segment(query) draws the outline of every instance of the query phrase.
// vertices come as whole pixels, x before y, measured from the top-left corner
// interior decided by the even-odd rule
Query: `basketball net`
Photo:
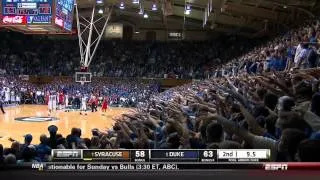
[[[82,86],[86,83],[84,81],[80,81],[80,83]]]

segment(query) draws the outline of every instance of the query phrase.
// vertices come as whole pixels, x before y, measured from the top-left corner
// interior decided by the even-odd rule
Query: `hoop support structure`
[[[75,5],[76,18],[77,26],[77,31],[80,55],[80,64],[85,67],[89,67],[92,61],[100,42],[108,23],[112,13],[113,7],[114,6],[112,6],[110,11],[106,14],[96,20],[95,19],[96,10],[95,5],[93,6],[91,15],[90,20],[84,17],[79,14],[77,2],[73,5]],[[99,31],[95,24],[104,20],[104,24],[102,29]],[[88,38],[86,43],[84,40],[84,34],[87,30],[88,32]],[[92,37],[93,33],[97,33],[98,37],[92,41]],[[80,22],[80,17],[83,21],[84,22]],[[93,51],[92,49],[93,46]]]

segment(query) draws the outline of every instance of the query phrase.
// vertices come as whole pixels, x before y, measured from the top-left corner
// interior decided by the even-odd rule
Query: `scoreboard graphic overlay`
[[[54,149],[51,154],[53,158],[52,162],[44,163],[35,163],[29,164],[28,168],[30,168],[42,171],[185,171],[202,170],[207,171],[227,169],[230,170],[255,170],[272,171],[303,170],[320,170],[320,163],[278,163],[270,162],[271,153],[269,149],[221,149],[181,150],[176,149],[168,150],[162,150],[158,149],[148,150],[143,149],[129,150],[122,149],[118,150],[108,150]]]
[[[235,150],[224,149],[194,150],[182,150],[178,149],[168,150],[111,150],[89,150],[85,149],[81,150],[76,149],[60,150],[56,149],[52,151],[52,157],[55,162],[64,161],[78,161],[107,162],[203,162],[201,163],[210,162],[268,162],[270,157],[270,151],[266,149],[258,149],[254,150],[250,149],[246,150],[247,149]]]
[[[73,16],[74,0],[1,0],[1,7],[0,26],[26,33],[70,33],[72,29]]]
[[[105,149],[101,150],[85,149],[55,149],[51,151],[52,162],[40,162],[19,164],[18,168],[29,169],[33,169],[39,171],[53,172],[60,171],[100,171],[104,172],[133,171],[192,171],[208,171],[231,170],[249,170],[272,171],[308,170],[315,171],[320,171],[320,163],[292,163],[288,162],[282,163],[270,162],[271,153],[269,149],[210,149],[192,150],[172,149],[168,150],[152,149],[153,150],[143,149],[128,150],[122,149]]]
[[[53,161],[49,163],[36,163],[31,165],[31,169],[36,169],[42,171],[170,171],[215,170],[227,169],[238,170],[255,170],[272,171],[303,170],[320,170],[320,163],[278,163],[270,162],[271,153],[269,149],[213,149],[189,150],[173,149],[169,150],[157,149],[147,150],[143,149],[129,150],[122,149],[118,150],[111,150],[67,149],[54,149],[52,152]]]
[[[86,149],[82,150],[78,149],[54,149],[52,152],[52,162],[44,163],[32,163],[31,168],[43,171],[138,171],[142,170],[146,171],[171,170],[204,170],[227,169],[248,169],[271,170],[288,170],[288,165],[284,164],[274,164],[270,163],[270,150],[266,149],[239,149],[235,150],[229,149],[217,149],[195,150],[139,150],[126,150],[122,149],[118,150],[90,150]]]

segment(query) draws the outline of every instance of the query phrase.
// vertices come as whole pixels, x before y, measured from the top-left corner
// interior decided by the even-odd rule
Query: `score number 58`
[[[138,158],[144,158],[146,156],[145,151],[135,151],[135,157]]]

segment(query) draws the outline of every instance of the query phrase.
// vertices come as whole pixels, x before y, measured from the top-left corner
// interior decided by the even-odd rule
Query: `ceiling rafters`
[[[221,29],[226,30],[223,26],[228,27],[232,30],[236,28],[240,29],[249,29],[256,30],[258,33],[264,26],[264,21],[267,20],[271,23],[275,24],[284,23],[292,23],[290,21],[298,21],[294,18],[296,12],[300,12],[300,18],[302,13],[305,16],[310,16],[314,15],[309,11],[313,6],[313,8],[317,7],[317,0],[311,0],[307,1],[301,0],[285,0],[287,1],[279,0],[213,0],[213,10],[210,15],[208,21],[211,24],[218,24],[222,26]],[[156,27],[160,25],[164,26],[163,20],[164,20],[160,4],[163,0],[143,0],[145,10],[150,15],[147,24],[145,19],[141,18],[137,14],[139,6],[132,4],[132,0],[121,0],[125,3],[126,9],[124,10],[116,10],[117,16],[132,17],[133,21],[136,26],[144,26],[150,23],[148,27],[153,25]],[[186,0],[192,6],[192,13],[186,17],[186,27],[193,28],[199,28],[201,31],[203,27],[202,24],[204,11],[207,6],[208,0]],[[183,23],[185,0],[172,0],[173,4],[173,9],[174,15],[165,17],[167,24],[167,28],[174,28],[176,24]],[[95,0],[78,0],[79,7],[84,12],[91,7]],[[104,4],[118,6],[121,1],[119,0],[104,0]],[[151,11],[151,7],[154,2],[158,2],[158,11],[156,12]],[[282,8],[285,4],[286,8]],[[158,22],[162,21],[162,25]],[[207,30],[210,30],[207,25]],[[221,11],[223,8],[224,12]]]

